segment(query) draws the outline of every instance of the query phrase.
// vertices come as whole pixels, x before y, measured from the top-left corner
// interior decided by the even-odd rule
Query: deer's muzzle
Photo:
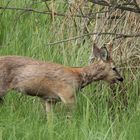
[[[123,78],[121,77],[117,79],[118,81],[123,82]]]

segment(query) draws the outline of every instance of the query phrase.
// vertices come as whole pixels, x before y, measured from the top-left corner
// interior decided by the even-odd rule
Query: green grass
[[[140,99],[139,95],[140,91],[140,73],[138,69],[135,72],[136,79],[132,81],[131,78],[131,73],[128,71],[124,71],[124,75],[125,79],[124,84],[122,87],[120,85],[116,86],[116,91],[114,96],[106,83],[100,82],[93,84],[78,92],[77,97],[76,109],[72,112],[71,120],[66,118],[67,112],[63,104],[57,104],[53,111],[52,117],[48,120],[44,110],[42,101],[35,97],[26,96],[16,92],[10,92],[6,95],[4,104],[0,106],[0,140],[72,140],[140,140]],[[87,64],[90,50],[88,41],[83,45],[77,46],[74,41],[51,46],[47,46],[48,43],[67,38],[70,29],[66,29],[65,33],[62,35],[60,30],[62,18],[56,18],[54,22],[50,20],[50,16],[30,13],[26,13],[11,11],[6,11],[0,15],[0,55],[20,55],[29,56],[38,59],[52,61],[72,66],[81,66]],[[23,1],[18,0],[10,2],[9,6],[24,7],[26,4],[31,2],[27,0]],[[44,8],[43,4],[37,5],[33,8]],[[6,5],[6,1],[1,1],[0,4]],[[63,6],[57,7],[62,11]]]

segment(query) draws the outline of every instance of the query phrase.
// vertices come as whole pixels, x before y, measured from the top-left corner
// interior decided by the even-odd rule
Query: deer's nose
[[[118,78],[118,81],[123,82],[123,78],[121,77],[122,78]]]

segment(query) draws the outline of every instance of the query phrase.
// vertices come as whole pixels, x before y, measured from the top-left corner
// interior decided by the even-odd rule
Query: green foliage
[[[62,104],[58,103],[54,109],[52,116],[48,120],[44,111],[43,104],[40,99],[19,94],[21,93],[10,92],[6,95],[4,104],[0,105],[0,140],[140,140],[140,103],[139,99],[140,87],[140,74],[139,70],[135,70],[135,80],[131,81],[131,73],[128,71],[124,71],[125,80],[122,89],[120,85],[116,86],[115,94],[112,94],[112,92],[105,83],[98,83],[88,86],[77,94],[77,104],[75,110],[74,110],[70,119],[66,117],[67,113],[64,106]],[[46,45],[50,42],[54,42],[69,35],[69,27],[67,27],[67,31],[62,36],[55,31],[60,30],[64,31],[60,26],[61,17],[55,19],[55,22],[52,21],[50,15],[43,15],[23,12],[9,11],[3,12],[1,9],[0,26],[0,55],[20,55],[29,56],[37,59],[56,62],[71,66],[81,66],[87,64],[90,50],[89,45],[86,41],[84,45],[77,46],[74,42],[66,44],[67,43],[58,44],[51,46]],[[17,0],[9,3],[11,6],[24,7],[27,3],[31,4],[29,0],[23,1]],[[45,6],[41,3],[39,6],[35,4],[34,8],[39,8]],[[60,11],[66,7],[61,5],[57,7]],[[6,0],[0,3],[6,6]]]

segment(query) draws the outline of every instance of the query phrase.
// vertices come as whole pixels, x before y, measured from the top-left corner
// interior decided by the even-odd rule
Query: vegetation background
[[[111,90],[106,83],[102,82],[95,83],[85,88],[77,94],[77,103],[76,108],[72,115],[72,119],[67,119],[65,107],[61,104],[57,104],[55,108],[52,116],[48,121],[46,116],[40,99],[23,95],[10,91],[5,98],[4,104],[0,106],[0,140],[83,140],[140,140],[140,4],[139,0],[103,0],[99,1],[95,0],[71,0],[67,1],[63,0],[11,0],[0,0],[0,55],[17,55],[28,56],[45,61],[51,61],[63,64],[69,66],[87,66],[93,42],[96,42],[100,48],[104,43],[113,42],[113,57],[120,70],[125,79],[123,85],[115,85],[115,91]]]

